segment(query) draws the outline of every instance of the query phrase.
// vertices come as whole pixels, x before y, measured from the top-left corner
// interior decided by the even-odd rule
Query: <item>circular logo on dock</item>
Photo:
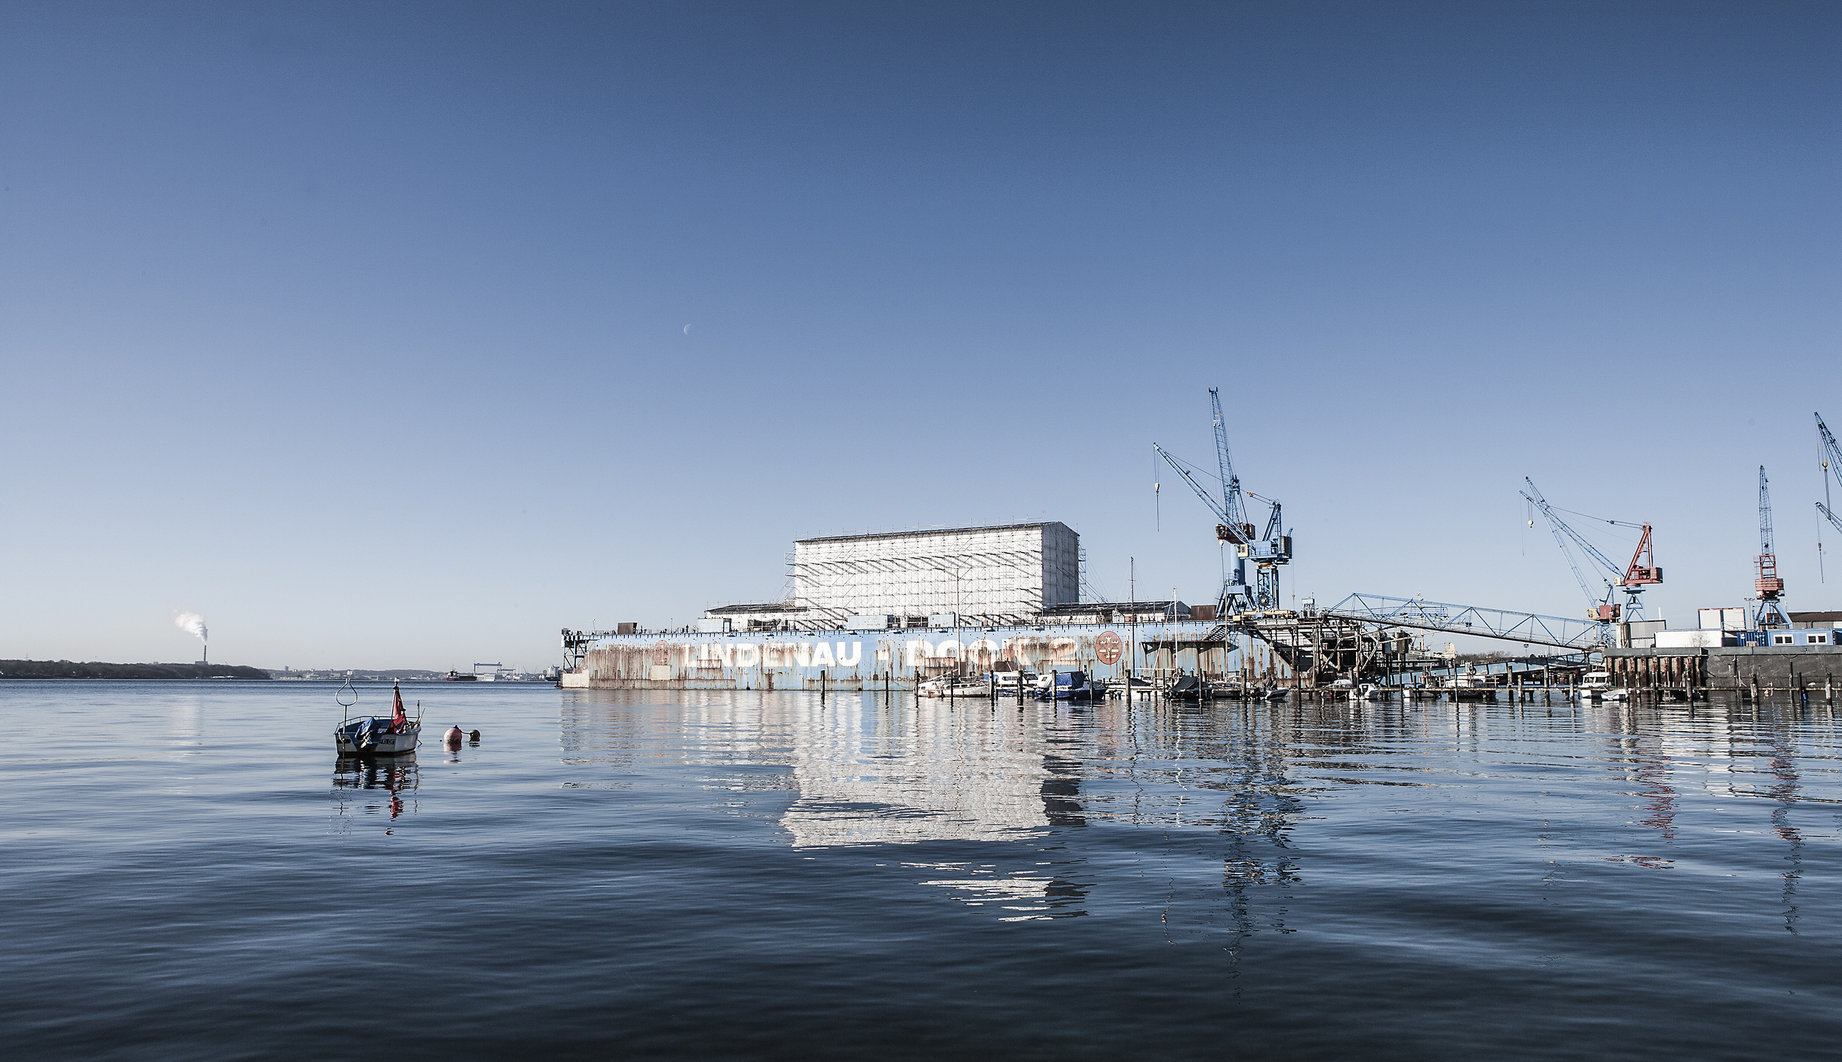
[[[652,656],[654,664],[658,666],[666,666],[670,660],[670,646],[666,641],[661,640],[655,643]]]
[[[1097,636],[1095,640],[1095,650],[1097,658],[1101,663],[1109,666],[1115,664],[1121,658],[1123,650],[1123,642],[1119,635],[1112,631],[1106,631]]]

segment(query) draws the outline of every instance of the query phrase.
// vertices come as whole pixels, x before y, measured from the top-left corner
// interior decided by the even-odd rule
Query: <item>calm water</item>
[[[484,731],[483,744],[372,769],[335,760],[333,688],[309,683],[1,683],[0,1030],[11,1057],[595,1055],[896,1056],[972,1052],[1018,1056],[1355,1057],[1818,1057],[1842,1048],[1842,728],[1829,705],[1541,706],[1019,707],[779,694],[571,692],[538,686],[417,686],[432,737],[452,721]],[[371,688],[360,705],[384,712],[389,691]]]

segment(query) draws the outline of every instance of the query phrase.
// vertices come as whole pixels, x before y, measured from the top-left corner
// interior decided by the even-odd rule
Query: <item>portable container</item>
[[[1692,648],[1707,648],[1716,647],[1726,644],[1727,633],[1719,630],[1684,630],[1678,631],[1660,630],[1654,634],[1654,644],[1657,649]]]
[[[1697,609],[1698,624],[1699,628],[1732,631],[1744,630],[1747,624],[1746,610],[1741,607],[1717,607]]]

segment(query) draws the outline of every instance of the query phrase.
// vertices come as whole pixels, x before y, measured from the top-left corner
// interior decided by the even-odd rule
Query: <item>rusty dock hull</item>
[[[981,676],[992,670],[1083,670],[1100,681],[1122,677],[1135,658],[1137,669],[1168,672],[1181,667],[1213,674],[1225,671],[1242,647],[1238,640],[1199,650],[1196,645],[1219,626],[1210,622],[1179,621],[1131,630],[1128,626],[1091,624],[1027,627],[727,633],[597,634],[589,643],[580,664],[563,673],[561,683],[566,688],[737,690],[911,690],[926,679],[960,674]],[[1135,633],[1141,649],[1136,656],[1122,651]]]

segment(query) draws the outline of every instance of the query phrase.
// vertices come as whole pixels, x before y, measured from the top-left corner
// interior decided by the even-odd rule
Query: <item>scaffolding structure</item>
[[[805,610],[805,621],[835,627],[864,616],[887,616],[892,626],[923,626],[932,618],[950,614],[956,624],[991,626],[1028,624],[1045,609],[1079,600],[1079,545],[1077,533],[1061,522],[1036,523],[816,538],[796,541],[792,561],[792,607]]]

